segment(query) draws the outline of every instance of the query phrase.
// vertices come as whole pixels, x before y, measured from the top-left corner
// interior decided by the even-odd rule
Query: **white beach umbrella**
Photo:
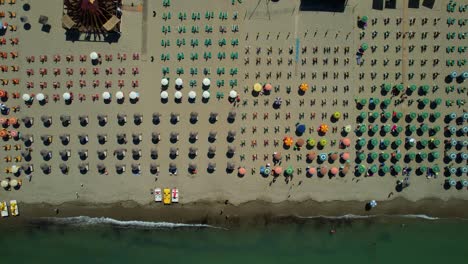
[[[116,98],[119,99],[119,100],[124,98],[124,96],[123,92],[119,91],[117,92],[116,93]]]
[[[106,91],[102,93],[102,96],[104,100],[109,100],[111,98],[111,94],[108,92]]]
[[[133,100],[139,97],[139,93],[135,92],[136,91],[131,91],[129,94],[129,98]]]
[[[63,93],[63,99],[66,100],[70,100],[71,96],[71,94],[67,92]]]
[[[211,82],[210,79],[206,78],[204,78],[202,82],[204,86],[209,86]]]
[[[18,166],[14,165],[12,165],[11,168],[11,172],[14,174],[18,172],[19,168]]]
[[[167,99],[168,97],[168,92],[166,91],[162,91],[160,95],[162,99]]]
[[[36,96],[36,100],[41,101],[43,101],[45,99],[45,95],[42,93],[38,93]]]
[[[161,81],[161,85],[166,86],[170,83],[169,82],[167,78],[163,78]]]
[[[2,180],[1,183],[1,187],[3,188],[7,188],[9,186],[9,182],[6,180]]]
[[[202,93],[202,97],[206,99],[210,98],[210,92],[209,91],[205,91]]]
[[[182,93],[180,91],[176,91],[174,95],[176,99],[178,99],[182,98]]]
[[[30,101],[31,99],[30,95],[28,94],[23,94],[22,97],[23,100],[26,101]]]
[[[188,97],[191,99],[195,99],[196,97],[196,92],[195,91],[191,91],[188,93]]]
[[[18,185],[18,181],[16,179],[12,179],[14,180],[11,180],[9,184],[10,184],[10,186],[14,188],[15,187]]]
[[[90,57],[93,61],[94,60],[98,59],[98,54],[96,52],[92,52],[90,53]]]
[[[237,92],[235,90],[231,90],[229,94],[230,98],[236,98],[237,96]]]
[[[181,78],[177,78],[175,81],[175,84],[178,86],[182,86],[183,84],[183,82]]]

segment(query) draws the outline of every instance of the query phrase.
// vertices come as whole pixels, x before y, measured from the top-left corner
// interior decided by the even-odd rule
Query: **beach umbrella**
[[[271,172],[271,168],[269,167],[265,167],[267,168],[264,168],[263,174],[266,175],[270,175]]]
[[[99,58],[99,55],[95,52],[94,51],[89,54],[91,55],[89,55],[91,60],[95,60]]]
[[[174,93],[174,97],[177,99],[181,99],[182,97],[182,93],[179,91],[177,91]]]
[[[360,112],[360,115],[359,116],[361,120],[365,120],[367,117],[367,112]]]
[[[319,160],[321,161],[325,161],[327,158],[327,154],[323,153],[319,155]]]
[[[316,157],[316,153],[312,151],[310,152],[308,152],[307,157],[307,158],[309,161],[313,161]]]
[[[369,102],[372,103],[374,105],[378,105],[380,102],[381,101],[377,98],[373,98],[372,101]]]
[[[294,170],[293,171],[293,167],[291,166],[292,165],[288,166],[285,172],[287,175],[292,175]]]
[[[454,79],[455,78],[459,75],[458,74],[456,71],[454,71],[450,73],[450,77]]]
[[[124,96],[123,92],[119,91],[117,92],[116,93],[116,97],[119,101],[120,100],[124,98]]]
[[[391,100],[389,99],[384,99],[386,100],[382,100],[384,101],[382,102],[385,106],[389,106],[391,102]]]
[[[410,160],[414,160],[416,156],[417,155],[413,152],[410,152],[406,154],[407,158]]]
[[[195,99],[196,97],[196,92],[195,91],[191,91],[188,93],[188,97],[191,99]]]
[[[206,78],[204,78],[202,82],[203,86],[207,87],[210,86],[211,82],[210,79]]]
[[[438,159],[440,157],[440,153],[438,152],[431,152],[430,155],[431,153],[431,157],[435,158],[433,159]]]
[[[366,155],[363,153],[359,153],[357,157],[360,161],[362,161],[366,159]]]
[[[234,90],[231,90],[229,94],[229,97],[233,99],[237,97],[238,93]]]
[[[10,130],[10,132],[9,132],[11,137],[16,139],[18,136],[18,131],[14,130]]]
[[[379,112],[376,111],[372,113],[372,118],[374,119],[378,119],[379,115],[380,116]]]
[[[432,167],[432,171],[435,173],[439,173],[440,171],[440,167],[437,165],[435,165]]]
[[[333,175],[337,175],[339,171],[338,168],[334,167],[333,166],[330,170],[330,173]]]
[[[390,144],[390,140],[386,139],[385,138],[382,142],[382,144],[386,147],[388,147]]]
[[[388,173],[390,170],[391,169],[387,166],[385,165],[381,167],[381,171],[384,173]]]
[[[299,87],[299,88],[302,92],[306,92],[308,90],[309,86],[307,83],[302,83]]]
[[[393,144],[398,147],[399,146],[402,144],[402,140],[400,139],[398,139],[394,141]]]
[[[357,168],[357,171],[361,174],[365,173],[366,169],[367,168],[363,165],[359,165]]]
[[[461,153],[461,157],[463,160],[467,160],[468,158],[468,153]]]
[[[345,147],[349,147],[351,144],[351,140],[348,138],[343,138],[341,141],[341,142]]]
[[[365,106],[367,102],[367,99],[363,98],[359,101],[360,105]]]
[[[0,138],[6,138],[6,137],[8,134],[6,130],[5,129],[1,129],[3,130],[0,130]]]
[[[427,158],[428,154],[424,152],[419,152],[421,153],[418,153],[419,158],[423,160]]]
[[[344,131],[347,133],[350,133],[352,130],[352,126],[351,125],[347,125],[344,127]]]
[[[12,179],[14,180],[11,180],[9,184],[10,184],[10,186],[14,188],[18,186],[18,181],[16,179]]]
[[[161,80],[161,85],[163,86],[167,86],[169,83],[168,79],[164,78],[162,79]]]
[[[320,174],[322,175],[326,175],[328,171],[327,167],[320,167]]]
[[[384,160],[388,160],[390,156],[388,153],[381,153],[381,158]]]
[[[402,154],[401,153],[397,153],[393,155],[393,158],[398,161],[399,160],[401,159]]]
[[[246,174],[246,169],[242,167],[239,167],[238,171],[239,175],[243,175],[242,176]]]
[[[330,158],[332,161],[336,161],[339,157],[338,153],[334,152],[336,153],[329,154]]]
[[[63,93],[63,96],[62,96],[64,100],[70,100],[71,98],[71,94],[67,92]]]
[[[316,168],[310,167],[312,168],[308,168],[307,173],[311,176],[316,175],[317,171]]]
[[[385,83],[384,85],[384,89],[387,93],[388,92],[391,90],[392,86],[391,84],[387,83]]]
[[[274,172],[276,175],[280,175],[283,171],[282,167],[277,166],[277,167],[274,168]]]
[[[205,100],[206,99],[210,98],[210,92],[208,91],[203,91],[202,96]]]
[[[398,120],[402,118],[403,117],[403,113],[401,112],[396,112],[396,115],[395,116]]]
[[[0,90],[0,98],[5,98],[7,96],[7,92],[4,90]]]
[[[392,113],[387,111],[386,110],[383,114],[383,117],[388,120],[389,119],[392,117]]]
[[[393,170],[397,173],[401,172],[401,166],[397,165],[392,165]]]
[[[19,122],[18,121],[16,117],[12,117],[8,118],[8,123],[11,125],[15,125]]]
[[[22,97],[23,100],[27,102],[31,100],[31,96],[28,94],[23,94]]]
[[[175,81],[175,84],[178,86],[182,86],[183,84],[183,82],[181,78],[177,78]]]
[[[401,92],[404,88],[403,84],[397,84],[395,88],[399,91]]]
[[[368,44],[367,43],[363,43],[361,46],[362,50],[364,50],[364,51],[368,49]]]
[[[361,138],[359,139],[358,140],[358,145],[362,147],[366,145],[366,139],[362,138]]]
[[[391,130],[391,126],[387,124],[388,125],[384,125],[382,128],[385,133],[389,133]]]
[[[463,79],[468,79],[468,71],[466,71],[462,73],[461,76]]]
[[[102,93],[102,96],[104,100],[109,100],[111,98],[111,94],[108,92],[106,91]]]
[[[16,165],[12,165],[11,168],[11,172],[14,174],[18,173],[19,169],[20,168]]]
[[[2,180],[1,183],[0,182],[2,188],[8,188],[9,184],[10,183],[6,180]]]
[[[426,124],[424,124],[420,126],[421,131],[423,132],[427,132],[429,128],[428,127]]]
[[[36,100],[41,101],[45,100],[45,95],[42,93],[38,93],[36,96]]]
[[[283,143],[287,146],[289,147],[293,145],[293,141],[292,137],[287,136],[283,138]]]
[[[466,167],[461,167],[460,169],[462,173],[467,173],[468,171],[468,167],[464,166]]]
[[[359,126],[359,131],[360,133],[364,133],[368,130],[367,129],[366,125],[362,124],[360,125]]]
[[[263,88],[264,88],[265,91],[271,91],[272,89],[272,85],[270,83],[266,83],[268,84],[265,84]]]
[[[371,152],[369,155],[372,160],[376,160],[378,158],[378,154],[375,152]]]
[[[296,132],[300,134],[303,134],[305,132],[306,128],[307,127],[303,124],[298,124],[296,127]]]
[[[435,140],[431,142],[435,147],[436,145],[436,147],[440,145],[440,140],[439,139],[435,139]]]
[[[7,119],[2,117],[0,117],[0,124],[2,124],[2,125],[7,123]]]
[[[319,142],[319,144],[323,147],[327,145],[327,140],[325,139],[321,139]]]
[[[350,158],[350,154],[347,152],[345,152],[341,154],[341,158],[346,161],[348,161]]]
[[[464,112],[463,114],[463,118],[465,121],[468,120],[468,112]]]
[[[259,83],[255,83],[253,89],[255,92],[260,92],[262,89],[262,85]]]
[[[376,165],[372,165],[370,169],[371,172],[373,173],[377,173],[378,171],[378,167]]]
[[[449,171],[451,175],[456,174],[457,170],[458,169],[454,167],[450,167],[449,170]]]
[[[450,186],[456,186],[456,182],[453,178],[452,180],[450,177],[448,181]]]
[[[367,16],[363,16],[362,18],[361,16],[361,20],[363,23],[367,23],[368,19],[368,17]]]
[[[162,99],[167,99],[168,97],[168,92],[166,91],[162,91],[160,95]]]
[[[468,187],[468,180],[462,180],[462,182],[461,182],[463,187]]]
[[[303,146],[305,142],[304,139],[300,138],[296,141],[296,145],[299,147],[302,147]]]
[[[137,99],[139,97],[139,93],[135,92],[136,91],[131,91],[129,94],[129,98],[133,100]]]
[[[280,161],[282,157],[280,152],[275,152],[273,156],[274,160],[279,161]]]
[[[413,84],[409,86],[410,91],[414,92],[415,91],[417,90],[417,86]]]
[[[315,142],[315,139],[310,138],[308,139],[307,140],[307,145],[311,147],[316,146],[314,145],[318,142]]]
[[[373,147],[374,145],[374,147],[378,145],[379,141],[377,139],[373,138],[372,138],[370,142]]]
[[[424,85],[421,87],[424,92],[428,92],[430,88],[430,86],[428,85]]]
[[[339,119],[341,117],[341,113],[337,111],[338,112],[334,112],[333,116],[335,119]]]

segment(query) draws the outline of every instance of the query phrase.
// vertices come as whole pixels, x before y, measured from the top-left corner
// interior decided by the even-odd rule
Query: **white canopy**
[[[67,92],[63,93],[63,99],[66,100],[70,100],[71,96],[71,94]]]
[[[2,180],[1,183],[1,187],[3,188],[7,188],[9,186],[9,182],[6,180]]]
[[[196,92],[195,91],[191,91],[188,93],[188,97],[191,99],[195,99],[196,97]]]
[[[119,100],[124,98],[124,96],[123,92],[119,91],[117,92],[116,93],[116,98],[119,99]]]
[[[131,91],[129,94],[129,98],[131,99],[135,99],[139,97],[139,93],[135,92],[136,91]]]
[[[229,94],[230,98],[236,98],[237,96],[237,92],[235,90],[231,90]]]
[[[18,181],[16,179],[12,179],[14,180],[11,180],[9,184],[10,184],[11,187],[16,187],[18,185]]]
[[[99,56],[98,55],[96,52],[91,52],[90,55],[91,60],[95,60],[98,59]]]
[[[42,93],[38,93],[36,96],[36,100],[41,101],[43,101],[45,99],[45,95]]]
[[[162,99],[167,99],[168,97],[168,92],[166,91],[162,91],[160,95]]]
[[[177,78],[175,81],[175,84],[178,86],[182,86],[183,84],[183,82],[181,78]]]
[[[176,99],[178,99],[182,98],[182,93],[180,91],[176,91],[174,95]]]
[[[22,97],[23,100],[26,101],[30,101],[31,99],[30,95],[28,94],[23,94]]]
[[[106,91],[102,93],[102,96],[104,100],[108,100],[111,99],[111,94],[108,92]]]
[[[210,92],[209,91],[205,91],[202,93],[202,97],[206,99],[210,98]]]
[[[164,78],[161,80],[161,85],[166,86],[170,83],[169,82],[168,79]]]
[[[202,82],[204,86],[209,86],[211,82],[210,79],[206,78],[204,78]]]
[[[19,168],[18,166],[14,165],[12,165],[11,168],[11,172],[15,174],[16,173],[18,172]]]

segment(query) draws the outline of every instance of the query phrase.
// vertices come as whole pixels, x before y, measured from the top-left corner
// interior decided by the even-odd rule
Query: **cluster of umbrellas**
[[[202,80],[202,84],[204,88],[208,88],[211,84],[211,80],[209,78],[205,78]],[[182,88],[184,83],[182,79],[181,78],[177,78],[174,83],[175,83],[176,87],[181,88]],[[168,78],[165,78],[161,79],[161,84],[163,87],[167,87],[169,84],[169,80]]]
[[[267,83],[263,85],[259,83],[255,83],[253,87],[253,91],[256,93],[261,93],[262,91],[265,92],[270,92],[272,90],[273,86],[269,83]]]

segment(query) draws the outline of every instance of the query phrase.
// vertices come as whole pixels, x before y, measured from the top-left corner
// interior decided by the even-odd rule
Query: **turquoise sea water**
[[[163,261],[171,264],[182,263],[331,263],[467,263],[468,253],[467,245],[468,221],[460,220],[429,220],[400,218],[398,219],[365,219],[332,221],[323,219],[308,220],[304,223],[278,224],[262,227],[224,229],[192,227],[160,227],[156,224],[150,228],[109,225],[67,226],[57,225],[39,225],[8,228],[0,228],[1,263],[157,263]],[[330,234],[331,227],[337,231],[334,235]]]

